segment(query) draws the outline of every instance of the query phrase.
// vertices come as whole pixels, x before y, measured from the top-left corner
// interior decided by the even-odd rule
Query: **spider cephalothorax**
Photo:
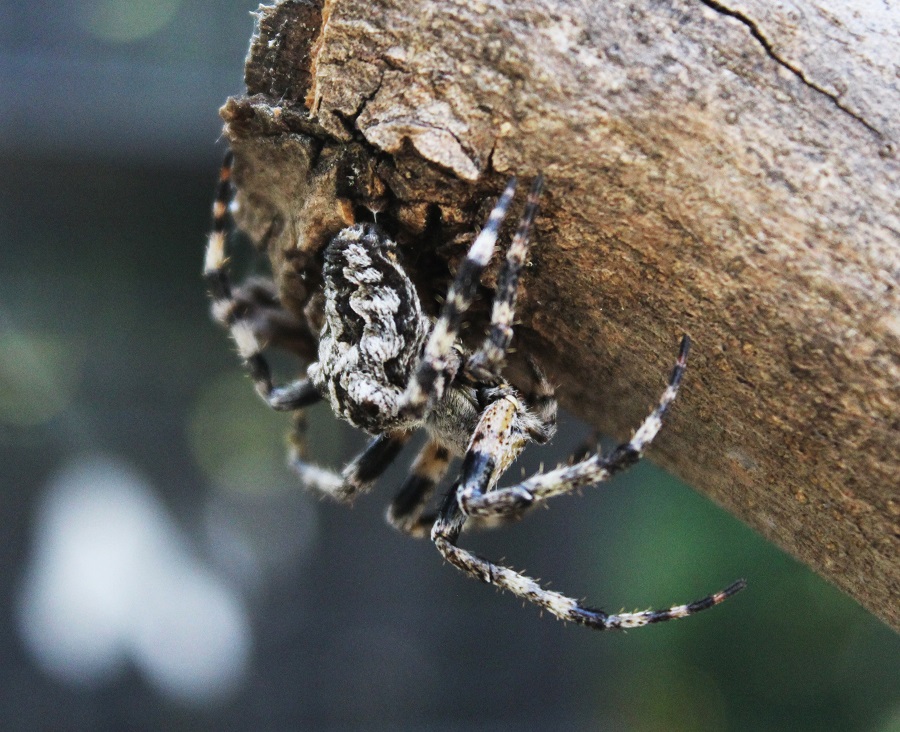
[[[230,153],[223,166],[204,271],[213,301],[213,316],[228,328],[261,396],[272,408],[297,412],[322,398],[328,401],[336,415],[373,436],[365,450],[339,474],[305,462],[300,417],[290,460],[304,486],[347,502],[370,487],[419,427],[430,437],[413,463],[411,473],[389,507],[388,519],[396,528],[415,536],[430,536],[443,556],[461,570],[548,610],[557,617],[600,629],[629,628],[690,615],[718,604],[744,587],[743,581],[693,603],[656,611],[609,614],[547,589],[529,577],[472,554],[456,544],[468,518],[485,527],[516,517],[550,497],[600,482],[636,462],[662,426],[662,418],[675,397],[685,369],[689,342],[686,335],[663,397],[630,440],[606,455],[592,454],[576,463],[530,477],[511,487],[498,487],[498,480],[529,442],[545,443],[555,431],[557,404],[548,381],[532,361],[535,388],[524,396],[502,377],[502,368],[512,336],[518,281],[528,253],[528,240],[542,184],[540,176],[534,182],[522,218],[499,273],[488,333],[479,349],[468,351],[458,338],[463,317],[474,297],[480,276],[493,254],[500,226],[515,194],[515,179],[510,181],[460,266],[436,321],[425,316],[413,284],[399,263],[395,243],[375,224],[356,224],[340,230],[324,247],[321,328],[305,328],[318,331],[318,360],[308,365],[306,378],[276,388],[262,350],[270,343],[290,342],[290,329],[300,327],[273,302],[272,288],[258,285],[233,290],[226,269],[226,245],[231,164]],[[454,457],[462,458],[459,476],[434,515],[425,509]]]

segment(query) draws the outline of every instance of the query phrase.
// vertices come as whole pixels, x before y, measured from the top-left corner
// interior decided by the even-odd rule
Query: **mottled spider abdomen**
[[[414,286],[397,261],[395,243],[373,224],[360,224],[341,230],[326,247],[324,269],[325,322],[320,337],[318,361],[310,366],[308,376],[317,388],[330,402],[335,413],[357,427],[372,433],[378,433],[404,426],[398,415],[398,406],[418,360],[428,333],[428,320],[423,314]]]

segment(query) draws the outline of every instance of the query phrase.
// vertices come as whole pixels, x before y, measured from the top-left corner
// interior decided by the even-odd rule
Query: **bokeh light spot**
[[[190,444],[196,460],[204,472],[215,484],[235,492],[269,491],[277,484],[285,484],[275,477],[285,473],[285,435],[289,427],[289,422],[284,415],[267,410],[253,389],[251,382],[236,368],[207,383],[193,405],[189,426]]]
[[[77,355],[62,338],[49,334],[8,330],[0,333],[0,423],[28,427],[43,424],[61,412],[72,402],[80,370]]]
[[[141,0],[95,0],[84,5],[79,18],[81,26],[93,36],[110,42],[125,43],[134,41],[150,36],[165,27],[174,17],[181,4],[181,0],[155,0],[155,2],[145,2]]]
[[[298,482],[286,467],[287,437],[291,424],[290,416],[270,409],[261,402],[247,376],[236,367],[207,383],[192,405],[188,431],[191,448],[197,463],[212,483],[231,492],[261,494],[297,488]],[[315,461],[325,466],[339,465],[343,446],[336,420],[327,405],[319,404],[308,411],[310,449]]]

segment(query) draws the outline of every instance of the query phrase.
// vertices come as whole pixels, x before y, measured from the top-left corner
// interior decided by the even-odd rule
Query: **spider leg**
[[[345,467],[340,474],[327,468],[320,467],[306,460],[306,421],[302,412],[298,412],[295,417],[294,428],[290,439],[289,464],[299,477],[302,485],[306,488],[331,497],[342,502],[350,502],[360,493],[367,492],[394,460],[411,435],[410,431],[399,431],[382,434],[372,438],[362,452]]]
[[[387,519],[390,524],[402,532],[417,538],[426,538],[436,518],[434,514],[424,514],[424,509],[434,490],[446,473],[452,458],[448,450],[436,441],[430,440],[420,451],[411,468],[410,474],[394,498],[387,511]]]
[[[425,507],[447,470],[452,458],[448,450],[435,441],[430,441],[420,452],[411,468],[411,473],[396,495],[388,509],[386,518],[390,524],[400,531],[415,538],[427,538],[437,518],[437,512],[424,512]],[[519,519],[519,515],[505,514],[484,518],[478,517],[466,523],[465,530],[493,529]]]
[[[540,421],[540,428],[536,430],[531,430],[529,434],[534,441],[539,444],[544,444],[550,440],[555,433],[556,429],[558,406],[553,387],[535,361],[530,356],[527,360],[534,379],[534,384],[526,399],[529,409]]]
[[[459,356],[454,347],[460,328],[463,314],[468,310],[474,297],[480,276],[493,254],[500,227],[514,195],[516,181],[513,177],[508,183],[498,202],[492,211],[486,224],[474,241],[459,269],[437,320],[429,337],[419,364],[403,397],[402,415],[416,420],[423,416],[430,401],[440,399],[459,366]]]
[[[508,568],[493,563],[458,546],[457,541],[467,517],[461,512],[457,498],[457,490],[455,486],[447,495],[432,530],[431,537],[443,557],[454,566],[476,579],[509,592],[522,599],[544,608],[561,620],[570,621],[600,630],[627,629],[689,616],[719,604],[745,587],[745,580],[739,580],[723,590],[688,604],[674,606],[664,610],[647,610],[630,613],[608,614],[601,610],[585,606],[575,599],[544,588],[536,580]]]
[[[493,301],[490,330],[481,347],[467,360],[467,369],[476,379],[487,380],[499,376],[513,333],[513,325],[519,281],[528,254],[530,230],[536,213],[543,182],[542,176],[538,174],[533,183],[527,199],[526,207],[513,240],[507,252],[504,264],[498,275],[496,294]]]
[[[478,503],[484,499],[498,478],[521,452],[528,440],[521,421],[522,407],[513,395],[506,395],[489,404],[482,413],[464,458],[456,497],[465,516],[487,516],[471,508],[472,502]],[[493,515],[519,513],[516,508],[527,509],[531,503],[514,504],[510,502],[506,511],[495,511]]]
[[[269,330],[274,338],[286,337],[283,330],[287,323],[278,321],[283,316],[270,313],[260,321],[253,315],[259,315],[260,292],[252,293],[252,285],[242,290],[233,287],[228,274],[225,247],[229,231],[228,207],[231,196],[231,178],[233,155],[229,149],[222,164],[213,209],[213,229],[209,237],[205,256],[204,275],[213,304],[212,308],[214,317],[228,327],[231,335],[261,397],[275,410],[294,410],[314,403],[322,397],[307,379],[301,379],[277,388],[273,383],[270,368],[262,352],[267,344],[263,340]],[[258,307],[248,307],[242,300],[246,299],[248,292]]]
[[[213,318],[228,331],[236,320],[241,320],[252,329],[256,340],[270,348],[277,348],[294,354],[307,363],[316,359],[318,348],[318,338],[308,321],[298,319],[281,304],[274,281],[268,278],[252,277],[233,289],[233,297],[229,299],[215,299],[212,308]]]
[[[572,465],[564,465],[546,473],[536,475],[514,486],[498,489],[489,493],[479,493],[474,487],[470,489],[462,506],[464,513],[476,516],[488,516],[510,512],[519,512],[541,501],[607,480],[613,475],[636,463],[661,428],[663,417],[676,396],[685,368],[690,341],[686,335],[682,340],[679,355],[666,389],[657,405],[635,433],[631,440],[618,446],[607,455],[594,454]]]

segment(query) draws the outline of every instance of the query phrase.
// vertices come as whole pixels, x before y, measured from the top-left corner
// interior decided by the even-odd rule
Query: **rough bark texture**
[[[879,2],[658,0],[612,3],[565,0],[333,0],[322,7],[312,0],[293,0],[262,9],[246,70],[248,97],[230,100],[222,112],[236,153],[241,225],[268,251],[287,302],[299,312],[316,282],[316,253],[324,238],[368,207],[402,244],[428,304],[442,291],[471,230],[481,223],[492,197],[512,172],[527,178],[542,170],[547,180],[515,346],[536,354],[558,384],[564,406],[605,431],[622,437],[639,422],[660,390],[683,331],[695,340],[683,393],[651,457],[824,575],[897,629],[900,625],[900,495],[900,222],[897,145],[900,134],[900,9],[894,0]]]

